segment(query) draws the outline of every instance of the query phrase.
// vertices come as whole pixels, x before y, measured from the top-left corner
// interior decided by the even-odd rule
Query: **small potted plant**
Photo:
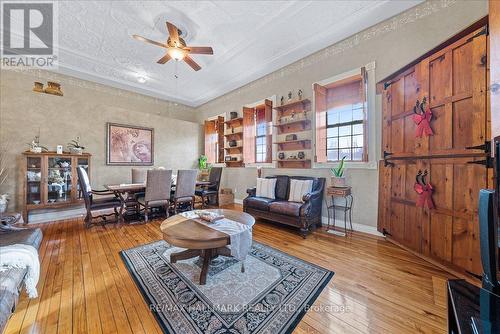
[[[335,187],[346,187],[346,180],[344,176],[344,161],[346,157],[343,157],[339,164],[336,168],[331,168],[332,178],[331,176],[332,186]]]
[[[33,153],[40,153],[48,151],[48,149],[44,146],[40,145],[39,136],[35,136],[31,143],[27,144],[29,147],[29,151]]]
[[[85,147],[81,146],[80,143],[80,137],[78,136],[73,140],[69,143],[67,145],[68,148],[72,154],[77,154],[81,155],[82,154]]]
[[[200,157],[198,159],[198,167],[200,171],[200,176],[199,174],[200,180],[204,180],[208,179],[209,173],[209,168],[208,159],[206,155],[200,155]]]

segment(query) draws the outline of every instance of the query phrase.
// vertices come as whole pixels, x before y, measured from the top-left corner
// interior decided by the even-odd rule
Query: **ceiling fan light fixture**
[[[176,47],[169,47],[167,52],[169,56],[173,59],[178,61],[184,59],[185,55],[186,55],[186,51],[180,48]]]

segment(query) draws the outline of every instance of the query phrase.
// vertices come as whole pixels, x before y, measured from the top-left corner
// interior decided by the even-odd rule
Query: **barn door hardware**
[[[484,144],[479,145],[475,146],[472,146],[466,147],[466,149],[471,150],[482,150],[487,154],[491,153],[491,141],[485,141]]]
[[[430,125],[433,115],[428,103],[426,97],[424,97],[421,102],[417,98],[413,111],[414,114],[412,118],[414,122],[417,127],[416,128],[415,137],[420,138],[424,135],[428,136],[432,136],[434,134],[432,129]]]
[[[488,35],[489,31],[488,30],[488,26],[485,26],[483,29],[468,39],[467,38],[467,42],[469,42],[473,40],[473,39],[482,35]]]
[[[389,166],[394,168],[395,164],[387,160],[393,153],[392,152],[388,152],[384,150],[383,152],[384,166],[385,167]]]
[[[467,164],[474,164],[483,165],[487,167],[488,168],[492,168],[494,167],[493,163],[493,159],[489,156],[487,156],[486,159],[482,160],[468,161]]]

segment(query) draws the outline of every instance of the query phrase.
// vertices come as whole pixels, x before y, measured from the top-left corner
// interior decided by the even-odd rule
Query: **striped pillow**
[[[274,178],[269,179],[261,178],[257,178],[256,196],[259,197],[264,197],[272,199],[275,199],[275,195],[276,179]]]
[[[290,186],[289,201],[294,202],[303,202],[303,196],[311,192],[313,184],[313,180],[301,180],[291,179],[290,182]]]

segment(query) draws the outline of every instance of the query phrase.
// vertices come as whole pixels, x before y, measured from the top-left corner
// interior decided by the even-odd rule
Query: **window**
[[[256,109],[255,113],[256,133],[255,141],[256,153],[256,162],[260,163],[271,162],[267,161],[267,133],[265,117],[265,108],[260,109]]]
[[[324,85],[315,84],[316,128],[316,162],[333,162],[341,160],[344,156],[346,161],[368,161],[367,157],[365,125],[366,116],[365,105],[366,90],[364,69],[362,69],[360,74],[340,80]]]
[[[246,107],[243,108],[243,159],[245,163],[268,163],[272,162],[272,131],[272,102],[269,100],[265,100],[265,103],[252,108]]]

